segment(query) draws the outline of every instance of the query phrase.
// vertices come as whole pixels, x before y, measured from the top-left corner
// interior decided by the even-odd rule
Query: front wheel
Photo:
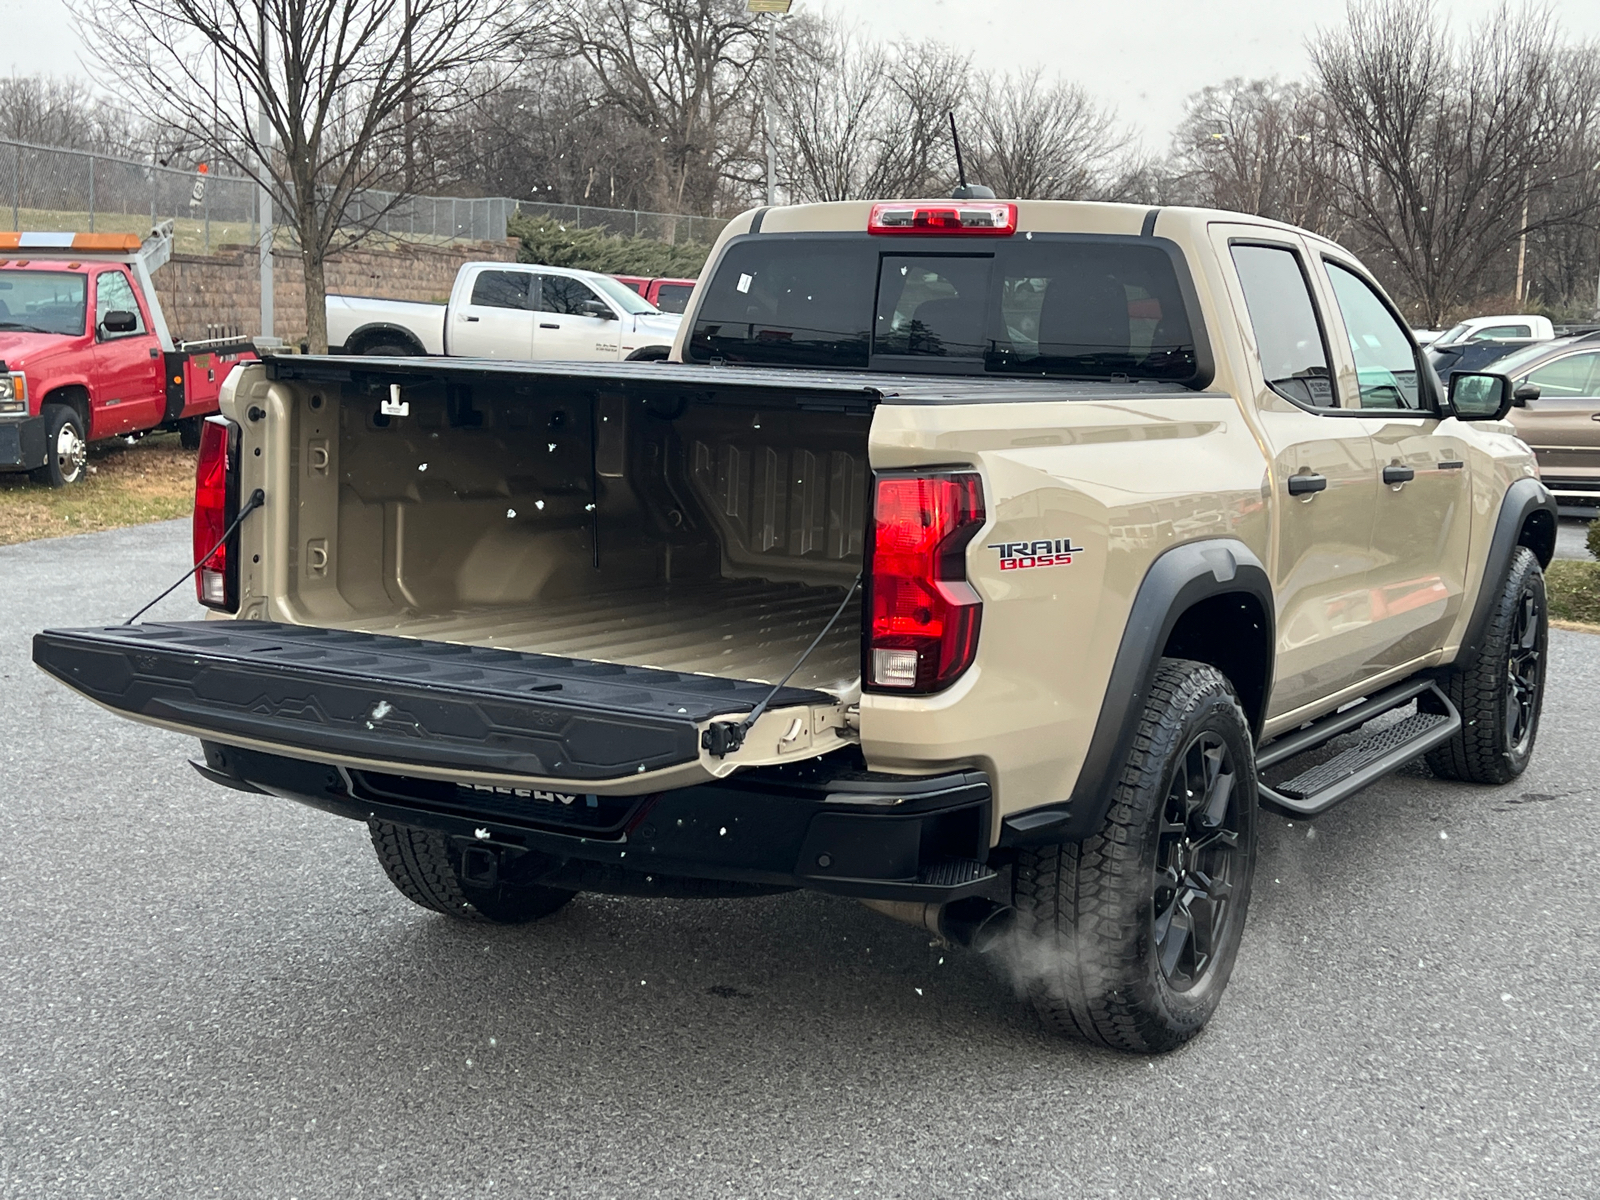
[[[1548,632],[1548,614],[1544,578],[1537,558],[1525,547],[1516,548],[1475,655],[1456,663],[1443,682],[1447,695],[1460,713],[1463,726],[1453,738],[1425,756],[1430,769],[1442,778],[1501,785],[1521,774],[1531,758],[1541,717]]]
[[[66,405],[48,405],[44,411],[47,439],[45,464],[29,473],[33,481],[56,489],[77,483],[85,475],[87,456],[87,441],[81,419],[76,410]]]
[[[1112,802],[1100,831],[1084,840],[1023,851],[1015,867],[1014,902],[1018,915],[1014,958],[1035,1008],[1046,1027],[1124,1051],[1156,1053],[1172,1050],[1197,1034],[1213,1014],[1231,973],[1244,928],[1256,855],[1257,787],[1251,728],[1231,685],[1214,667],[1189,660],[1166,659],[1159,666],[1129,760],[1113,787]]]

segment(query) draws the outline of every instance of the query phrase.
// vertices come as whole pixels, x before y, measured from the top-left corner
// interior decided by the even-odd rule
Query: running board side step
[[[1279,739],[1256,756],[1259,770],[1296,757],[1426,693],[1430,695],[1443,712],[1420,712],[1378,731],[1334,757],[1273,788],[1264,783],[1257,784],[1262,803],[1292,816],[1316,816],[1453,737],[1463,725],[1459,713],[1433,680],[1412,680],[1381,692],[1356,705]]]

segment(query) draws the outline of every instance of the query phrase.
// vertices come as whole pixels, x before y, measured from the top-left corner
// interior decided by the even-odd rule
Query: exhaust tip
[[[938,924],[941,935],[982,955],[994,950],[1010,931],[1014,923],[1016,913],[1014,908],[982,897],[971,897],[948,903],[940,910]]]

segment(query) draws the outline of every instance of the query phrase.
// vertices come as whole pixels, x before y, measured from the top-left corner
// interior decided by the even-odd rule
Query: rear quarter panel
[[[966,553],[968,576],[984,603],[976,665],[947,691],[927,698],[867,693],[861,703],[861,737],[868,763],[877,770],[927,771],[963,763],[988,771],[995,785],[997,817],[1067,798],[1082,766],[1134,595],[1156,556],[1179,543],[1217,536],[1237,537],[1266,561],[1268,536],[1264,461],[1234,397],[1210,392],[1125,401],[951,405],[880,405],[874,418],[869,451],[873,470],[941,466],[978,470],[984,478],[987,522]],[[997,543],[1064,538],[1081,548],[1067,565],[1003,571]]]

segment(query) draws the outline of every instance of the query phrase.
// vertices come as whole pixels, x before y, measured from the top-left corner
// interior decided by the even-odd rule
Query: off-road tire
[[[62,488],[78,482],[87,474],[85,453],[87,440],[82,418],[75,408],[62,404],[46,405],[42,414],[46,421],[46,462],[29,473],[34,482],[54,488]],[[75,435],[76,454],[63,455],[63,434],[69,428]]]
[[[503,883],[489,889],[462,884],[459,856],[443,833],[371,819],[368,823],[371,839],[380,865],[401,894],[420,906],[461,921],[478,923],[523,924],[550,915],[562,907],[577,893],[570,890],[538,886],[517,886]]]
[[[1461,715],[1462,726],[1457,735],[1425,756],[1431,771],[1441,778],[1488,784],[1503,784],[1519,776],[1528,764],[1536,741],[1542,707],[1548,636],[1548,611],[1544,579],[1538,560],[1528,548],[1516,548],[1475,655],[1456,663],[1442,681],[1443,690]],[[1532,670],[1531,690],[1525,677]]]
[[[1066,842],[1022,851],[1015,866],[1013,895],[1018,917],[1011,948],[1019,975],[1042,1022],[1050,1029],[1128,1052],[1157,1053],[1172,1050],[1196,1035],[1214,1012],[1233,968],[1247,912],[1256,850],[1257,789],[1251,728],[1232,686],[1214,667],[1189,660],[1165,659],[1159,665],[1127,764],[1114,782],[1110,807],[1100,831],[1081,842]],[[1186,811],[1185,822],[1205,815],[1188,788],[1197,747],[1205,770],[1206,752],[1222,746],[1214,781],[1230,774],[1229,796],[1217,826],[1203,825],[1215,848],[1195,854],[1196,871],[1211,864],[1226,900],[1213,910],[1209,954],[1188,979],[1174,979],[1158,951],[1182,924],[1161,925],[1163,896],[1174,897],[1164,912],[1177,912],[1171,880],[1191,877],[1181,869],[1173,876],[1159,873],[1179,855],[1189,861],[1190,825],[1172,825],[1171,812]],[[1233,839],[1226,847],[1216,840],[1221,832]],[[1209,788],[1201,802],[1217,794]]]

